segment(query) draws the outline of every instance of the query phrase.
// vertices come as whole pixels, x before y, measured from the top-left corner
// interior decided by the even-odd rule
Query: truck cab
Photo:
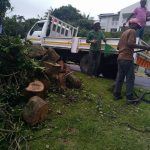
[[[46,22],[48,21],[44,20],[43,21],[39,21],[33,25],[33,26],[30,30],[27,35],[27,39],[29,40],[34,44],[41,44],[41,41],[42,39],[45,35],[44,28],[45,30]]]

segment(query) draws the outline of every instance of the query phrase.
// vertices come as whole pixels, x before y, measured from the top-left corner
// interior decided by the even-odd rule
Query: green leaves
[[[109,56],[110,55],[115,51],[117,50],[115,49],[110,45],[109,44],[105,44],[104,52],[104,56]]]
[[[21,93],[22,91],[25,87],[27,83],[29,83],[36,74],[36,72],[41,73],[43,68],[41,67],[40,66],[38,62],[33,59],[29,58],[28,55],[30,48],[28,43],[24,43],[20,40],[22,39],[6,36],[4,36],[0,38],[0,66],[1,70],[0,75],[0,90],[1,100],[6,101],[16,101],[21,97]]]

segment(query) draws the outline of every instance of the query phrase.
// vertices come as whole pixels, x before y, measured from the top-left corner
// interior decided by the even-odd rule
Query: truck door
[[[37,22],[32,28],[29,32],[27,36],[28,41],[29,40],[34,44],[41,44],[42,35],[43,25],[44,27],[44,22]]]

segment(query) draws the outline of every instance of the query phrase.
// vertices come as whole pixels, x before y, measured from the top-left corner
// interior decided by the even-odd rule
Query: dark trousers
[[[93,76],[98,76],[98,69],[100,64],[101,52],[99,51],[90,51],[89,54],[89,62],[88,73],[90,76],[95,75]]]
[[[115,86],[114,91],[114,95],[119,95],[121,94],[122,86],[125,78],[126,76],[126,97],[129,98],[133,96],[134,82],[135,78],[134,71],[134,62],[131,60],[132,61],[128,60],[118,60],[118,70]]]
[[[137,33],[137,37],[140,37],[138,38],[143,39],[144,33],[144,27],[143,27],[135,32],[137,32],[136,35]]]

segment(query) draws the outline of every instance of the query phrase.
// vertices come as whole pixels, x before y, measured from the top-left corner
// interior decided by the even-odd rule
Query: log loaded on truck
[[[42,46],[43,47],[50,47],[54,49],[61,56],[65,62],[70,61],[74,62],[80,65],[81,72],[86,73],[87,73],[88,67],[89,58],[88,53],[90,46],[87,42],[86,44],[86,38],[80,37],[77,36],[78,32],[78,26],[77,28],[49,14],[47,20],[42,20],[35,23],[28,33],[27,38],[27,40],[30,40],[33,44],[37,45],[37,44]],[[107,38],[107,44],[111,45],[112,48],[111,55],[104,55],[104,51],[105,45],[106,44],[102,43],[102,53],[100,65],[98,71],[98,73],[103,75],[104,77],[109,78],[115,78],[117,73],[117,55],[118,57],[117,45],[119,41],[119,38]],[[144,51],[135,53],[135,63],[141,66],[146,68],[150,68],[150,53],[148,52],[142,52]],[[141,42],[139,43],[142,45],[147,45],[146,43],[138,38],[137,39],[137,43]]]

